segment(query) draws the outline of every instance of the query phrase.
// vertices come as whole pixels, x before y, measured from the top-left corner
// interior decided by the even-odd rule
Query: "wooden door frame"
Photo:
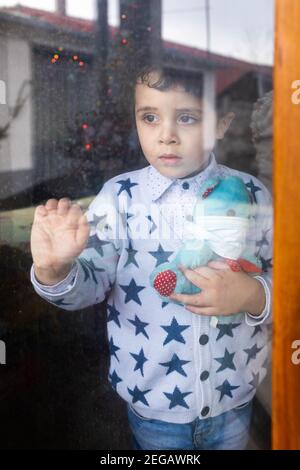
[[[273,174],[274,204],[274,303],[273,363],[272,372],[273,381],[272,390],[272,449],[300,449],[300,364],[293,363],[293,343],[300,338],[300,276],[297,261],[300,249],[300,93],[298,93],[299,105],[295,93],[296,80],[300,80],[300,0],[276,0],[275,51],[274,84],[274,170]]]

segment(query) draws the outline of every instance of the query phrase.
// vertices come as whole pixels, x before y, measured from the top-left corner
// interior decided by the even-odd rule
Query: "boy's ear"
[[[235,113],[233,112],[229,112],[218,121],[217,125],[216,134],[216,138],[219,139],[223,139],[227,131],[231,124],[231,123],[235,117]]]

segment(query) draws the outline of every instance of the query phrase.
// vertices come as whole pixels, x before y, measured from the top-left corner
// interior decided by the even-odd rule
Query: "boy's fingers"
[[[205,275],[205,271],[199,271],[203,269],[202,268],[198,268],[194,269],[194,270],[181,267],[180,268],[180,269],[188,280],[198,287],[203,288],[208,286],[209,284],[209,278]]]
[[[192,271],[193,272],[197,275],[200,276],[208,281],[209,281],[217,277],[220,277],[219,273],[214,269],[210,268],[212,267],[205,266],[201,266]]]
[[[52,198],[47,201],[45,206],[48,211],[56,210],[57,208],[58,201],[56,199]]]
[[[76,235],[76,240],[79,245],[83,245],[87,240],[90,232],[90,227],[85,216],[83,215],[82,215],[79,220],[78,223],[78,228]]]
[[[222,270],[230,270],[230,268],[228,264],[223,261],[210,261],[207,266],[213,269]]]
[[[71,205],[68,212],[66,216],[66,220],[67,224],[73,227],[77,227],[79,222],[79,220],[82,214],[81,209],[79,205],[75,203]]]
[[[90,229],[91,228],[88,222],[87,218],[85,214],[82,214],[78,221],[78,225],[82,226],[86,226]]]
[[[37,219],[35,218],[46,216],[48,212],[47,213],[47,209],[42,205],[40,205],[36,207],[34,215],[34,219]]]
[[[68,210],[70,206],[71,202],[69,198],[63,198],[58,201],[57,209],[57,213],[60,215],[64,215],[67,214]]]
[[[189,295],[187,294],[176,294],[174,293],[169,296],[170,299],[175,300],[185,305],[206,307],[208,306],[205,302],[201,294],[201,293]]]

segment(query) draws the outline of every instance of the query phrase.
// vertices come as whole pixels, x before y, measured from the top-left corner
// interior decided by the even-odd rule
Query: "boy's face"
[[[137,83],[135,93],[135,115],[138,135],[143,152],[148,162],[163,175],[170,178],[184,178],[196,174],[206,167],[210,152],[205,152],[203,147],[203,129],[202,122],[203,112],[201,99],[187,92],[182,88],[178,86],[169,90],[161,91],[149,87],[145,84]]]

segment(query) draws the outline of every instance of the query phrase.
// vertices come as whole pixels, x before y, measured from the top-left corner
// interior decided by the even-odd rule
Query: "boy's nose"
[[[178,142],[178,137],[176,133],[172,127],[170,126],[165,126],[161,131],[159,138],[160,143],[169,144]]]

